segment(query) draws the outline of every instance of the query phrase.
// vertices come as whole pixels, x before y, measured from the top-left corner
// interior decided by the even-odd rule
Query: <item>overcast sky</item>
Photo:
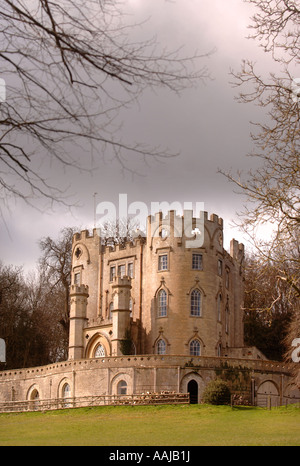
[[[94,192],[97,202],[110,201],[118,205],[119,193],[127,193],[129,203],[136,201],[145,202],[149,207],[151,202],[203,202],[205,210],[210,214],[215,213],[224,219],[225,227],[225,246],[228,250],[230,238],[243,239],[237,230],[229,230],[230,223],[242,206],[243,198],[233,193],[233,185],[217,172],[219,168],[226,170],[249,170],[254,162],[245,155],[252,150],[250,121],[263,121],[263,110],[253,105],[238,104],[233,97],[238,93],[230,84],[230,68],[239,70],[242,59],[257,61],[262,71],[269,72],[273,64],[253,40],[246,39],[252,8],[241,0],[128,0],[128,11],[136,22],[148,19],[139,32],[143,38],[155,35],[163,48],[175,49],[183,45],[182,53],[190,55],[196,52],[205,53],[215,48],[215,53],[203,61],[211,73],[212,80],[184,91],[179,96],[167,90],[145,91],[138,103],[120,114],[123,125],[121,130],[128,140],[150,143],[155,146],[165,147],[181,155],[163,162],[150,161],[148,165],[139,164],[134,157],[128,162],[131,169],[138,165],[139,174],[133,177],[128,173],[123,173],[116,162],[95,163],[92,174],[74,170],[60,171],[52,174],[73,196],[72,200],[77,205],[71,212],[57,205],[52,211],[42,212],[27,205],[20,200],[10,200],[10,212],[4,211],[5,224],[1,224],[1,260],[7,264],[23,265],[26,270],[33,268],[39,255],[38,240],[47,235],[56,238],[63,226],[76,226],[80,229],[94,227]],[[89,158],[83,148],[81,156],[89,164]]]

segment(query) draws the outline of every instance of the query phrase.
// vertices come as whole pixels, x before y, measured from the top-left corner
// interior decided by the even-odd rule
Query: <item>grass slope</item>
[[[238,446],[242,445],[291,446],[300,446],[300,410],[298,406],[281,407],[269,411],[265,409],[246,407],[231,408],[226,406],[190,405],[176,406],[96,407],[92,408],[70,409],[40,413],[0,414],[0,446],[22,445],[31,446],[43,445],[48,446],[88,446],[182,446],[227,445]]]

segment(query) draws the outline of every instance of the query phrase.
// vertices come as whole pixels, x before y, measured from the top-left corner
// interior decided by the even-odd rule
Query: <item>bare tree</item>
[[[289,62],[294,60],[299,63],[300,57],[300,45],[299,41],[300,35],[300,10],[298,1],[294,0],[244,0],[256,6],[256,12],[252,18],[252,23],[250,27],[253,31],[251,37],[258,40],[266,52],[271,52],[274,59],[283,62]]]
[[[251,37],[259,40],[265,51],[271,52],[281,66],[281,74],[271,73],[268,78],[260,76],[251,62],[245,62],[238,73],[232,72],[234,84],[242,89],[238,97],[239,101],[243,103],[254,102],[267,111],[265,118],[266,123],[255,123],[255,131],[251,134],[256,149],[249,155],[260,161],[259,168],[246,174],[224,173],[239,188],[239,192],[246,196],[247,201],[245,209],[240,215],[240,226],[249,236],[262,257],[277,264],[278,274],[282,280],[287,280],[298,297],[300,297],[300,260],[299,255],[300,221],[299,157],[300,141],[300,99],[295,95],[291,70],[293,64],[299,62],[300,12],[296,2],[287,0],[246,0],[257,7],[257,14],[252,17],[254,33]],[[266,241],[258,237],[259,226],[270,225],[274,231]]]
[[[300,210],[299,187],[299,153],[291,151],[290,156],[279,154],[272,156],[264,155],[260,156],[264,163],[259,170],[251,172],[245,177],[237,177],[227,172],[227,177],[239,188],[241,193],[247,196],[247,201],[244,211],[240,213],[240,222],[236,222],[248,237],[261,257],[265,259],[267,266],[270,260],[277,268],[279,278],[288,282],[296,294],[300,299]],[[261,228],[267,225],[272,229],[267,237],[260,236]]]
[[[41,312],[38,305],[41,304],[40,294],[28,286],[24,278],[22,269],[11,266],[5,266],[0,263],[0,293],[1,297],[0,308],[0,336],[5,339],[7,351],[5,368],[11,368],[35,366],[49,362],[48,355],[49,337],[46,332],[49,322]]]
[[[286,337],[291,318],[293,314],[297,301],[296,297],[288,283],[281,280],[278,276],[278,269],[274,264],[252,254],[246,257],[245,266],[245,290],[244,313],[245,343],[246,345],[258,347],[268,358],[275,360],[281,360],[284,356],[287,350],[286,343]]]
[[[260,259],[260,264],[266,272],[270,266],[275,268],[273,294],[270,298],[269,307],[280,298],[276,285],[278,279],[289,286],[292,298],[293,317],[287,341],[300,336],[294,332],[299,329],[300,277],[300,162],[299,158],[300,140],[300,76],[294,74],[300,61],[299,47],[300,31],[300,13],[298,1],[290,0],[245,0],[256,7],[256,13],[253,17],[251,26],[252,32],[251,38],[259,41],[260,45],[274,57],[274,72],[265,77],[257,72],[257,66],[249,61],[244,61],[239,72],[232,71],[233,84],[241,89],[237,100],[242,103],[254,102],[264,110],[264,123],[255,123],[253,132],[251,135],[255,149],[249,156],[255,158],[259,167],[246,174],[240,172],[236,174],[222,171],[246,198],[245,209],[241,212],[238,224],[251,240]],[[264,238],[259,235],[260,229],[266,225],[272,228],[268,238]]]
[[[47,291],[47,295],[53,304],[53,296],[55,296],[54,300],[58,318],[57,321],[61,324],[64,329],[66,336],[68,336],[69,330],[69,297],[71,281],[72,242],[73,236],[75,232],[75,228],[68,227],[63,229],[60,233],[60,237],[55,240],[50,237],[47,237],[40,240],[40,247],[43,253],[39,261],[41,274],[44,277],[42,281]]]
[[[11,195],[20,197],[27,201],[36,196],[66,202],[65,193],[59,190],[44,173],[42,165],[49,160],[66,168],[75,166],[87,170],[87,155],[82,166],[74,153],[76,148],[81,147],[83,153],[96,154],[99,160],[103,160],[106,151],[111,150],[123,169],[130,169],[125,161],[127,156],[137,155],[141,157],[167,157],[171,155],[165,150],[146,146],[141,143],[129,143],[119,136],[116,119],[120,110],[136,100],[145,87],[166,87],[176,92],[208,76],[206,68],[194,70],[194,62],[200,56],[183,57],[178,50],[168,52],[164,46],[159,47],[155,40],[138,41],[130,37],[135,25],[130,23],[125,13],[126,4],[118,0],[62,0],[58,1],[42,0],[2,0],[0,8],[0,52],[1,74],[7,85],[7,98],[0,106],[0,197],[3,202]]]
[[[101,225],[100,228],[101,244],[109,246],[113,246],[117,244],[125,246],[126,242],[134,241],[138,236],[145,236],[144,231],[140,230],[140,226],[139,222],[128,217],[126,218],[116,219],[116,221],[108,220]]]

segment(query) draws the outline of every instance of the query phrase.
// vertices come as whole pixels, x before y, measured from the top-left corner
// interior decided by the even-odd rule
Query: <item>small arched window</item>
[[[67,383],[65,383],[62,390],[62,394],[63,398],[69,398],[70,396],[70,390],[71,392],[70,385]]]
[[[34,389],[31,394],[30,399],[35,401],[39,400],[39,393],[37,389]]]
[[[219,294],[217,300],[217,320],[220,321],[221,321],[221,310],[222,296],[223,295]]]
[[[94,357],[97,358],[105,357],[105,350],[104,348],[100,343],[96,348],[95,352]]]
[[[225,331],[228,335],[229,331],[229,308],[227,304],[225,311]]]
[[[191,294],[191,316],[201,316],[201,295],[200,291],[196,289],[197,290],[193,290]]]
[[[166,291],[162,289],[162,290],[159,291],[158,296],[158,317],[165,317],[167,314],[167,295]]]
[[[201,346],[199,340],[192,340],[190,343],[190,355],[195,356],[200,356],[201,352]]]
[[[109,306],[109,314],[108,318],[111,319],[112,319],[112,312],[114,309],[114,305],[112,301]]]
[[[67,383],[65,383],[62,389],[62,397],[64,400],[64,407],[67,408],[71,406],[70,402],[71,392],[70,385]]]
[[[117,388],[117,394],[120,395],[126,395],[127,393],[127,385],[126,381],[122,380],[118,383]]]
[[[166,343],[163,339],[159,339],[159,341],[157,343],[157,354],[161,355],[165,355],[166,353]]]
[[[35,410],[39,409],[39,402],[40,398],[39,393],[37,389],[34,389],[31,394],[30,396],[30,400],[32,400],[31,409]]]

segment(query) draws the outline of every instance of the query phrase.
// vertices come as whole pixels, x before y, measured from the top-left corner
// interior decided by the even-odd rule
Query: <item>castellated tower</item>
[[[123,247],[119,245],[111,247],[101,245],[101,240],[95,229],[91,235],[86,231],[76,234],[73,239],[70,344],[70,358],[90,358],[121,355],[124,350],[123,339],[131,340],[131,351],[137,354],[171,354],[197,356],[236,356],[244,354],[243,329],[243,270],[244,246],[232,239],[230,254],[223,247],[223,221],[216,214],[209,217],[205,211],[201,213],[199,218],[194,218],[192,211],[185,211],[182,217],[171,211],[165,217],[160,213],[148,218],[146,237],[139,237],[133,242],[129,242]]]
[[[87,309],[88,286],[82,285],[71,285],[70,296],[71,303],[70,304],[70,322],[69,345],[69,359],[79,359],[83,357],[83,351],[84,347],[83,342],[83,330],[86,325],[87,321],[86,313]]]
[[[112,337],[111,341],[112,347],[112,355],[122,355],[120,343],[125,340],[127,336],[130,336],[130,301],[131,279],[128,277],[122,277],[118,276],[114,277],[114,281],[112,286],[113,294],[113,309],[111,310],[112,316]]]

